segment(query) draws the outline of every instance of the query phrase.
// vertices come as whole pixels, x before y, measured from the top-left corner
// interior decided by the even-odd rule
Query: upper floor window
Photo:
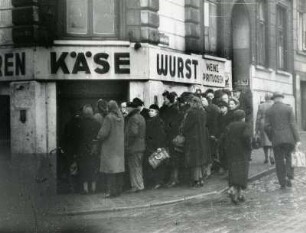
[[[298,49],[301,51],[306,51],[306,1],[304,0],[300,0],[298,6]]]
[[[258,29],[257,38],[257,61],[259,65],[261,65],[265,66],[267,63],[267,58],[266,49],[267,45],[266,36],[266,29],[267,21],[266,12],[266,8],[265,1],[261,0],[258,4],[257,15],[257,25]]]
[[[66,0],[66,34],[70,35],[87,36],[94,36],[115,37],[118,31],[117,20],[118,16],[117,12],[118,12],[117,0]]]
[[[204,14],[203,21],[203,28],[204,48],[205,52],[210,53],[216,53],[217,49],[217,5],[216,3],[205,0],[204,0],[203,9]]]
[[[277,68],[279,69],[286,70],[287,68],[287,41],[286,34],[287,36],[286,29],[286,25],[287,19],[286,10],[284,7],[278,6],[277,9]]]

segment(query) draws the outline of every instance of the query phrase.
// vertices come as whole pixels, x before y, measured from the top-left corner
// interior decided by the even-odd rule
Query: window
[[[287,66],[287,61],[286,57],[287,49],[286,30],[286,9],[282,7],[278,6],[277,11],[277,68],[279,69],[286,70]]]
[[[259,65],[261,65],[266,66],[267,64],[266,43],[266,17],[266,10],[265,1],[262,0],[258,3],[257,20],[258,31],[257,36],[257,61]]]
[[[66,0],[66,32],[68,35],[99,36],[112,37],[116,36],[117,32],[117,20],[118,14],[116,14],[117,10],[117,0]]]
[[[203,28],[204,48],[205,52],[213,54],[216,53],[217,49],[217,4],[214,3],[209,1],[204,1],[203,8],[203,16],[204,14],[203,21]]]
[[[299,50],[306,51],[306,13],[302,12],[299,12],[298,15],[298,29],[299,35],[298,42]]]

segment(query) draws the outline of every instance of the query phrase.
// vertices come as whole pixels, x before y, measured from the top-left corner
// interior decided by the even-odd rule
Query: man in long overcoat
[[[275,92],[272,97],[274,103],[271,108],[267,110],[266,115],[265,130],[268,136],[272,143],[274,153],[276,162],[276,170],[279,183],[283,189],[287,186],[290,187],[292,186],[291,181],[293,178],[293,169],[291,165],[291,154],[296,146],[296,149],[300,144],[300,140],[298,132],[296,126],[293,111],[291,107],[283,103],[284,95],[278,92]]]
[[[132,102],[127,103],[128,112],[125,130],[125,145],[127,156],[131,185],[132,188],[131,191],[134,192],[140,191],[144,189],[143,174],[143,159],[145,148],[145,141],[146,123],[144,117],[140,114],[140,110],[138,109],[136,104]]]

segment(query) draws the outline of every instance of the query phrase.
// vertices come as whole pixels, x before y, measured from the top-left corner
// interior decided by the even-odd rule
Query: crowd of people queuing
[[[116,197],[125,191],[130,192],[137,192],[147,189],[158,189],[162,187],[172,187],[183,183],[195,187],[202,187],[209,176],[213,174],[220,174],[228,177],[231,198],[234,203],[245,200],[240,190],[246,189],[249,164],[251,157],[252,119],[252,102],[248,92],[239,91],[233,92],[226,89],[216,90],[209,89],[202,93],[199,89],[195,93],[185,92],[179,96],[174,92],[165,91],[162,95],[163,99],[162,107],[152,103],[147,110],[142,99],[135,98],[130,102],[123,102],[119,105],[115,100],[108,101],[101,99],[97,101],[95,108],[90,105],[84,105],[79,112],[75,113],[71,119],[66,125],[64,136],[64,148],[66,160],[66,171],[73,175],[77,175],[82,193],[96,192],[98,183],[104,183],[105,197]],[[153,168],[148,161],[150,155],[161,148],[165,148],[171,157],[162,162],[157,168]],[[183,139],[183,146],[179,147],[172,142],[180,135]],[[78,172],[74,171],[78,168]]]

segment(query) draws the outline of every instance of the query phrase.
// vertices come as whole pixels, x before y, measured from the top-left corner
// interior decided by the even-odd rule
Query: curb
[[[173,204],[179,203],[195,199],[200,199],[207,198],[213,195],[220,195],[226,192],[228,188],[229,187],[226,187],[220,190],[207,193],[202,193],[194,195],[188,196],[183,197],[171,200],[164,201],[155,203],[139,205],[121,207],[117,207],[102,209],[94,209],[82,211],[83,210],[77,211],[66,212],[56,213],[49,213],[49,215],[56,216],[69,216],[86,215],[99,214],[97,213],[115,212],[129,210],[141,209],[145,208],[156,207]],[[274,172],[275,171],[275,167],[273,167],[252,176],[248,178],[248,182],[252,182],[270,174]]]

